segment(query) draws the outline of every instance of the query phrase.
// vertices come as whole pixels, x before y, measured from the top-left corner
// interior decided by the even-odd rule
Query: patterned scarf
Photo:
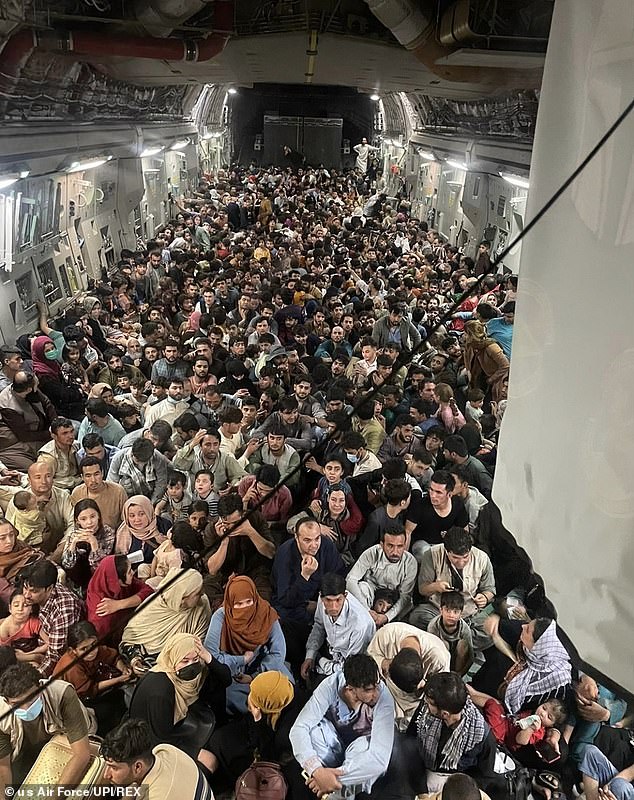
[[[445,744],[438,762],[438,746],[440,739],[442,727],[442,720],[432,715],[426,706],[417,720],[418,739],[424,764],[427,769],[435,770],[438,763],[438,771],[446,772],[458,770],[461,759],[464,755],[485,739],[489,731],[488,725],[469,697],[468,697],[460,720]]]
[[[526,661],[525,668],[509,680],[504,699],[505,704],[510,713],[515,714],[520,710],[527,696],[544,694],[571,683],[571,662],[567,652],[557,637],[556,624],[554,620],[537,641],[531,650],[524,649]]]

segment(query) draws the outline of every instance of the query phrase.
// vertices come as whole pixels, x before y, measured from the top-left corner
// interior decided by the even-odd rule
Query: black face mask
[[[199,660],[175,672],[179,680],[188,681],[193,680],[199,676],[202,670],[202,664],[201,664]]]

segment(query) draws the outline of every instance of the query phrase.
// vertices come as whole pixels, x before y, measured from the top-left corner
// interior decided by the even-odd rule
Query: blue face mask
[[[19,708],[14,711],[15,716],[19,719],[25,722],[33,721],[41,714],[43,707],[43,702],[41,696],[38,696],[28,708],[26,709]]]
[[[358,456],[355,454],[350,453],[346,453],[347,459],[352,463],[357,463],[358,461]]]

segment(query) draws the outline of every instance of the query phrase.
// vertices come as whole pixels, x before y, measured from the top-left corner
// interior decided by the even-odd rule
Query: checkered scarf
[[[418,739],[424,764],[427,769],[443,771],[456,771],[459,767],[462,756],[484,740],[488,734],[489,728],[482,715],[468,697],[462,713],[460,721],[446,742],[439,759],[438,749],[443,721],[432,715],[426,707],[419,717],[417,724]]]

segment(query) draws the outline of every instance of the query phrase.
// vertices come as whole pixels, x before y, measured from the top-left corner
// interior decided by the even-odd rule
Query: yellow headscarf
[[[193,680],[185,681],[179,679],[176,673],[176,665],[189,653],[196,648],[196,637],[186,633],[176,633],[168,638],[159,656],[156,665],[149,671],[165,673],[173,684],[175,689],[175,699],[174,724],[179,722],[187,716],[188,709],[199,697],[200,688],[205,679],[206,671],[204,667],[200,675]]]
[[[204,640],[211,617],[211,611],[207,597],[203,594],[194,609],[182,608],[182,602],[185,597],[202,589],[202,574],[192,569],[183,570],[179,567],[173,567],[158,586],[157,593],[161,593],[159,597],[152,595],[141,605],[124,630],[121,641],[125,644],[143,644],[150,655],[160,653],[169,637],[177,633],[189,633]],[[161,592],[162,588],[170,583],[170,585]]]
[[[294,689],[292,684],[284,674],[278,671],[273,670],[257,674],[251,682],[249,697],[252,703],[262,711],[269,719],[272,728],[275,729],[283,709],[290,704],[294,696]]]

